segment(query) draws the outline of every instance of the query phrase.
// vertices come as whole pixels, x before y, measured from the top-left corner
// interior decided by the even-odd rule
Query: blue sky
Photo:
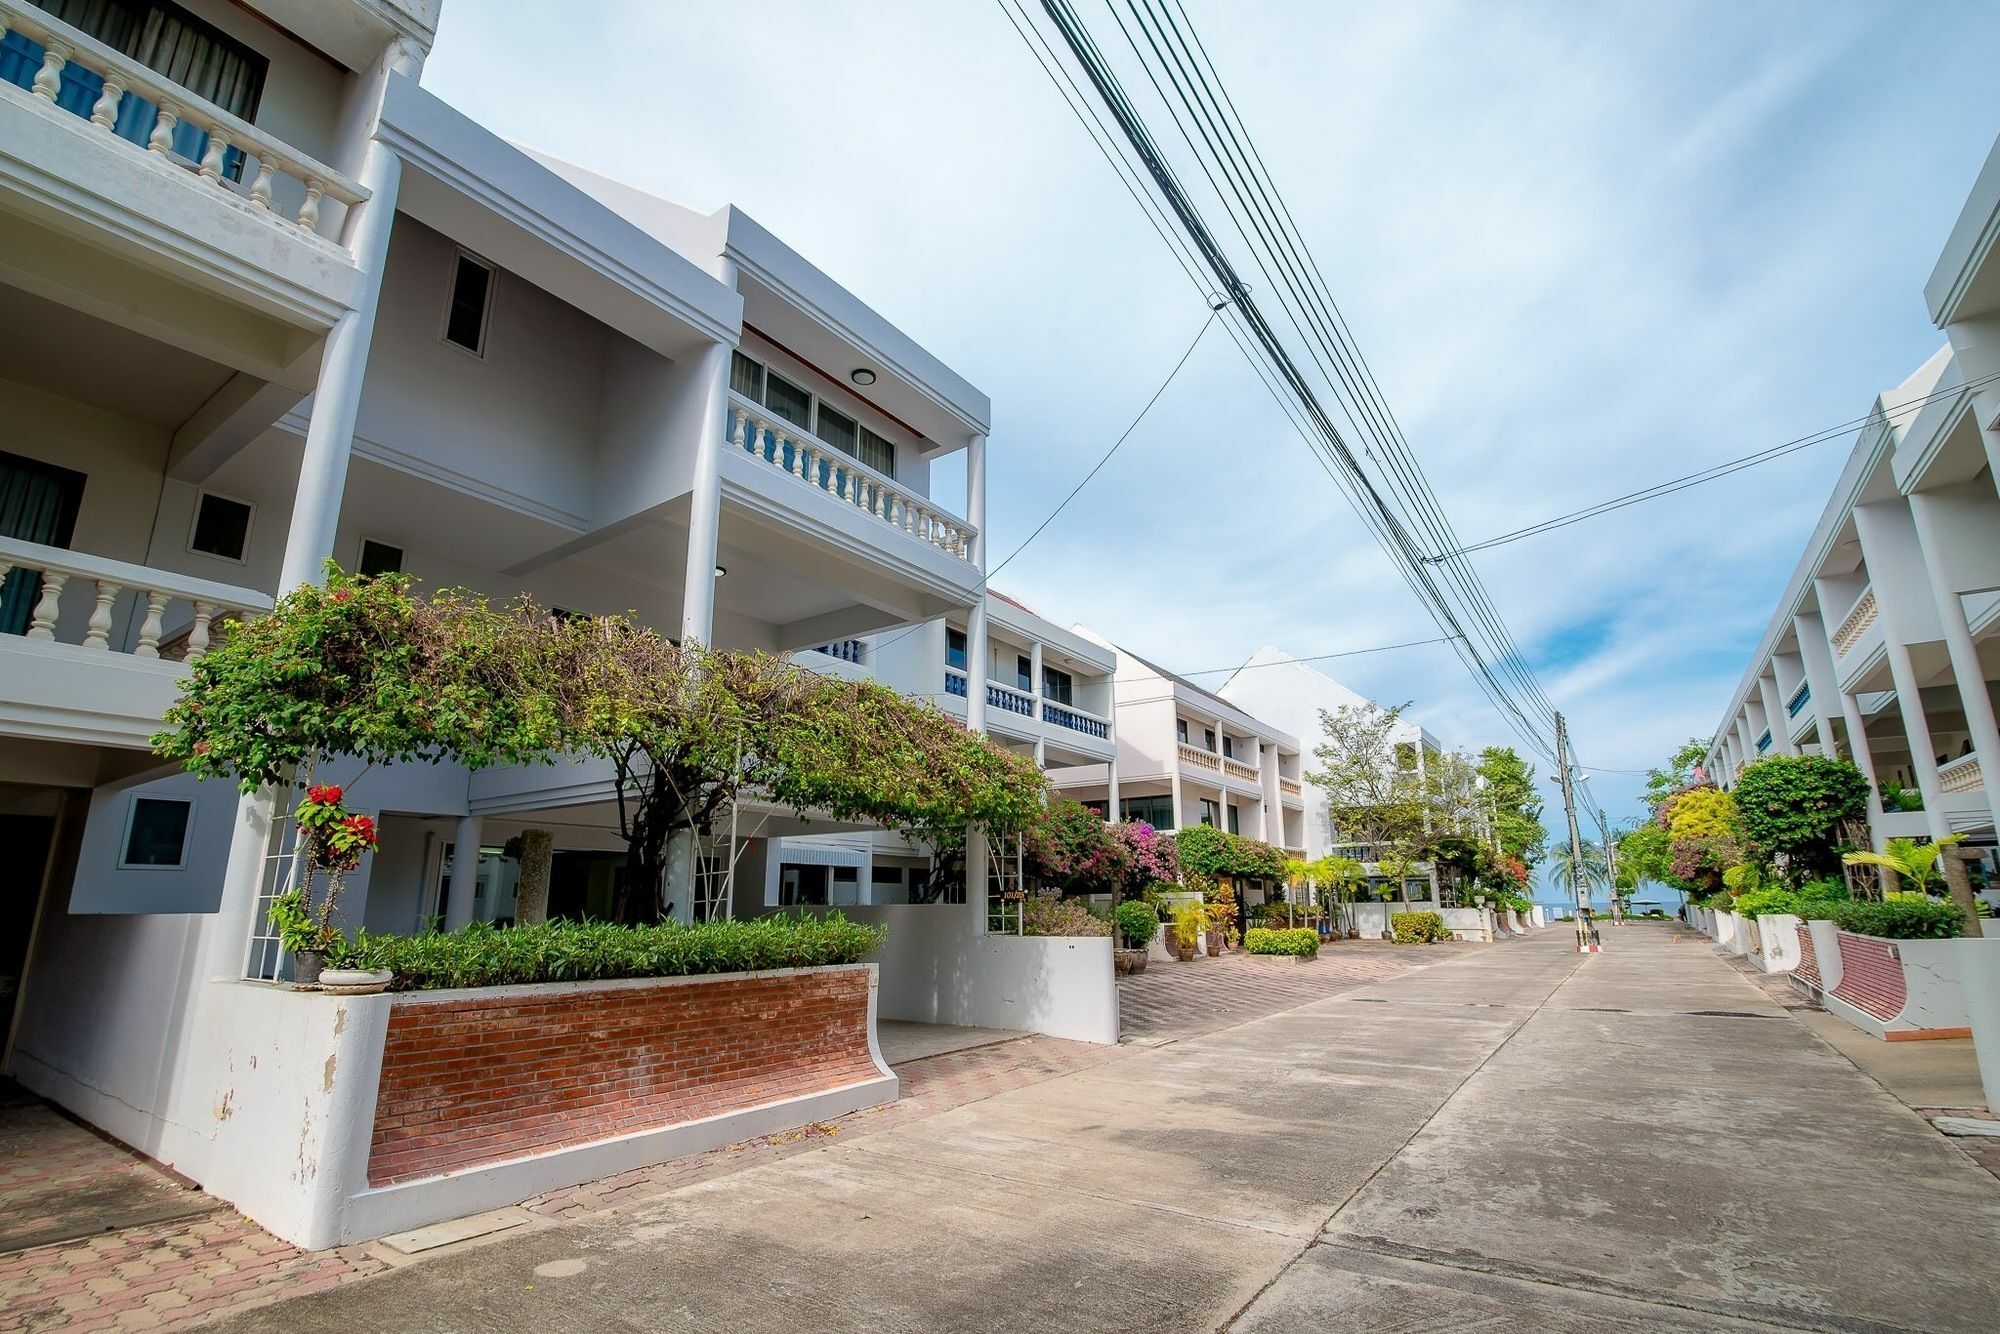
[[[1937,348],[1920,290],[2000,123],[1990,66],[2000,7],[1981,3],[1404,4],[1184,2],[1459,534],[1471,541],[1854,418]],[[672,6],[613,0],[563,24],[520,2],[449,2],[425,84],[497,131],[702,208],[737,203],[981,386],[995,401],[988,550],[1010,553],[1140,408],[1201,324],[1207,311],[994,4],[896,0]],[[1436,635],[1229,340],[1212,331],[1147,422],[1072,508],[995,581],[1063,623],[1077,619],[1165,665],[1190,670],[1237,662],[1268,641],[1304,656]],[[1599,798],[1615,817],[1636,813],[1637,772],[1716,723],[1844,458],[1838,441],[1699,489],[1475,557],[1488,589],[1571,727]],[[1349,685],[1412,711],[1449,743],[1472,746],[1511,739],[1444,644],[1332,663]],[[1077,4],[1106,46],[1119,40],[1102,3]],[[962,475],[947,465],[936,490],[956,494]]]

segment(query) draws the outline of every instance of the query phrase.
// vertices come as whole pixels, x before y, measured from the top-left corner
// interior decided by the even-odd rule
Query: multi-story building
[[[1080,629],[1079,633],[1115,653],[1112,695],[1115,712],[1115,753],[1108,761],[1053,770],[1050,777],[1063,794],[1123,820],[1142,820],[1166,831],[1204,823],[1281,848],[1293,858],[1307,855],[1307,827],[1302,759],[1297,739],[1184,678]]]
[[[1045,771],[1110,762],[1116,752],[1112,697],[1115,656],[1112,650],[1052,622],[1019,601],[995,590],[984,594],[987,630],[985,727],[991,741],[1032,759]],[[800,903],[877,904],[922,901],[932,893],[933,852],[889,831],[867,831],[787,838],[769,859],[764,902],[772,907]],[[969,616],[955,614],[905,630],[823,644],[798,657],[814,669],[871,679],[930,702],[961,720],[967,717],[972,675]]]
[[[1706,765],[1725,786],[1762,755],[1827,754],[1849,758],[1874,781],[1868,820],[1876,847],[1891,836],[1940,837],[1958,831],[1990,849],[2000,814],[2000,785],[1990,767],[2000,753],[1995,721],[2000,676],[2000,319],[2000,144],[1995,144],[1924,292],[1929,312],[1948,342],[1904,383],[1879,395],[1711,744]]]
[[[0,806],[22,858],[1,903],[14,988],[5,1059],[19,1080],[296,1236],[328,1236],[314,1191],[288,1183],[274,1074],[244,1075],[245,1051],[295,1049],[268,984],[287,967],[263,912],[287,866],[281,803],[161,770],[146,740],[220,620],[258,614],[331,561],[581,613],[624,613],[688,641],[786,652],[947,620],[967,634],[966,713],[975,731],[1010,705],[989,708],[982,541],[987,397],[736,207],[703,214],[512,146],[419,85],[438,0],[0,1],[0,407],[11,424],[0,457]],[[512,837],[532,827],[555,835],[552,911],[601,908],[619,848],[612,770],[592,762],[485,771],[411,764],[360,775],[336,763],[325,774],[381,826],[381,850],[347,881],[346,923],[387,932],[511,916]],[[773,840],[829,825],[764,807],[744,812],[754,838],[703,841],[668,892],[677,913],[762,910]],[[975,948],[984,906],[903,936],[937,952]],[[931,496],[931,463],[950,452],[967,456],[963,503]],[[1034,941],[972,963],[1035,973]],[[1034,1027],[1017,1009],[985,1017],[970,1000],[948,1019]],[[1069,735],[1040,702],[1034,725]]]

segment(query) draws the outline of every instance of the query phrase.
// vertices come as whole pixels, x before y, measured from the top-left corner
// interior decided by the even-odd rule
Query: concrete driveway
[[[2000,1185],[1696,941],[1675,940],[1669,927],[1628,925],[1602,955],[1579,960],[1558,929],[1202,1036],[1169,1043],[851,1141],[680,1189],[627,1211],[547,1224],[219,1326],[299,1330],[1259,1330],[1739,1328],[1990,1329],[2000,1294],[1988,1268],[2000,1229]]]

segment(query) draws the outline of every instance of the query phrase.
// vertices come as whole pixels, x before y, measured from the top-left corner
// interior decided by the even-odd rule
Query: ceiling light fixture
[[[871,369],[863,367],[854,369],[850,373],[850,380],[858,386],[866,387],[874,384],[877,379],[877,373]]]
[[[724,566],[717,564],[714,568],[714,575],[718,578],[723,577],[728,573]]]

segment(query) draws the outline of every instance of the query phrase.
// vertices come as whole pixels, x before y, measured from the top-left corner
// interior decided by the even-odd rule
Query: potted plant
[[[1208,915],[1203,905],[1188,903],[1176,908],[1171,928],[1171,935],[1176,957],[1183,962],[1192,961],[1195,955],[1196,947],[1203,933],[1207,929]]]
[[[1113,914],[1115,927],[1121,947],[1116,951],[1115,962],[1118,973],[1135,974],[1145,971],[1150,944],[1159,927],[1158,913],[1151,904],[1138,900],[1129,900],[1118,905]]]
[[[293,982],[302,987],[319,986],[325,956],[341,944],[339,933],[326,923],[312,910],[306,886],[299,885],[273,899],[268,915],[282,948],[293,957]]]
[[[346,874],[357,868],[365,855],[376,847],[378,839],[375,823],[367,816],[349,812],[343,804],[344,791],[336,785],[309,786],[293,816],[299,832],[298,855],[304,866],[303,880],[273,901],[269,917],[283,948],[293,955],[293,980],[303,986],[318,985],[327,953],[340,947],[343,938],[334,923],[334,913]],[[322,873],[326,881],[325,891],[315,905],[313,883]]]

